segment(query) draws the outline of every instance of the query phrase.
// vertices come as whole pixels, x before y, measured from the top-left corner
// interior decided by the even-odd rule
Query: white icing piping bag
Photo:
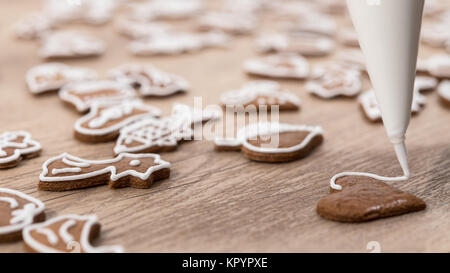
[[[373,85],[377,101],[381,111],[383,122],[388,136],[394,147],[395,152],[405,176],[389,178],[372,174],[351,172],[338,174],[332,178],[330,183],[332,187],[339,190],[340,186],[334,183],[337,178],[347,175],[363,175],[386,181],[407,180],[410,174],[405,143],[405,135],[410,119],[419,42],[424,0],[346,0],[353,23],[358,34],[360,46],[365,57],[369,76]]]

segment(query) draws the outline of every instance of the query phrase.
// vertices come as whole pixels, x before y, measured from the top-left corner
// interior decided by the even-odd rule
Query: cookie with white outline
[[[122,153],[112,159],[102,160],[88,160],[73,156],[64,152],[63,154],[49,159],[43,164],[41,173],[39,177],[40,180],[38,186],[39,190],[54,191],[63,191],[72,190],[108,184],[111,189],[130,187],[143,189],[151,186],[153,182],[168,178],[170,175],[170,163],[161,159],[159,155],[147,153],[136,154]]]
[[[411,194],[404,192],[392,187],[385,183],[376,179],[362,176],[347,176],[338,179],[336,183],[342,186],[342,190],[337,190],[330,188],[330,195],[321,199],[318,203],[316,209],[318,214],[325,219],[342,222],[362,222],[409,213],[426,209],[426,203],[421,199]]]
[[[23,131],[15,131],[13,132],[5,132],[0,135],[0,169],[13,167],[17,166],[22,159],[27,159],[39,156],[41,151],[41,147],[40,143],[32,139],[30,133]]]
[[[69,66],[65,64],[53,62],[51,63],[46,63],[35,66],[29,69],[26,75],[26,81],[29,91],[34,94],[39,94],[47,92],[59,90],[63,86],[71,82],[94,80],[98,77],[97,72],[88,68]]]
[[[364,92],[358,97],[358,100],[361,108],[364,115],[369,121],[374,122],[381,122],[382,120],[381,112],[378,105],[374,91],[372,89]],[[412,114],[416,114],[421,111],[426,103],[426,97],[421,94],[417,89],[415,89],[413,97],[411,112]]]
[[[216,114],[205,111],[198,111],[184,104],[174,104],[171,115],[160,119],[152,118],[147,118],[125,127],[121,130],[114,149],[114,154],[119,154],[124,152],[131,153],[158,153],[176,150],[178,146],[181,142],[192,140],[194,133],[193,125],[215,119]]]
[[[366,72],[367,70],[364,56],[361,50],[357,49],[343,49],[345,50],[341,50],[337,53],[336,58],[339,64],[340,65],[351,69],[358,70],[362,72]]]
[[[240,129],[237,133],[236,138],[216,138],[214,141],[216,151],[242,151],[247,158],[255,161],[276,163],[293,161],[307,156],[317,147],[323,142],[323,129],[319,126],[293,125],[273,122],[267,123],[254,123]]]
[[[281,34],[264,34],[257,39],[257,50],[264,53],[279,52],[297,53],[306,56],[316,57],[329,55],[333,51],[335,44],[333,40],[325,36],[311,33],[307,33],[297,32],[299,33]]]
[[[353,47],[359,47],[359,43],[358,36],[356,32],[353,28],[344,28],[339,31],[339,33],[338,38],[341,43],[342,44],[346,46]]]
[[[101,226],[96,215],[79,215],[69,214],[55,217],[42,223],[32,225],[27,227],[23,230],[24,248],[27,252],[40,253],[122,253],[124,249],[120,246],[106,246],[96,247],[91,244],[100,234]]]
[[[116,30],[121,34],[131,39],[142,39],[156,36],[165,34],[171,30],[171,28],[168,24],[159,22],[153,22],[134,20],[133,18],[125,17],[121,17],[116,20],[115,26]]]
[[[197,28],[201,31],[221,31],[233,35],[243,35],[252,33],[255,29],[257,25],[255,18],[249,14],[243,13],[224,12],[220,12],[214,11],[205,14],[199,17],[197,23]]]
[[[159,117],[161,113],[160,109],[145,104],[140,100],[126,100],[119,103],[108,103],[96,102],[92,105],[88,114],[77,120],[74,126],[74,134],[75,138],[81,141],[94,143],[97,142],[104,142],[113,140],[117,138],[121,128],[139,120],[150,117]]]
[[[186,92],[189,90],[190,86],[186,80],[179,76],[165,72],[156,68],[151,65],[131,64],[125,64],[113,69],[109,72],[109,76],[112,80],[136,87],[140,95],[145,96],[168,96],[180,92]]]
[[[39,57],[46,59],[69,58],[77,58],[98,56],[104,53],[105,49],[105,45],[103,41],[93,36],[73,31],[59,31],[46,34],[42,39],[39,51]]]
[[[438,93],[441,100],[444,104],[450,107],[450,80],[445,80],[440,83],[438,87]]]
[[[148,1],[141,3],[133,3],[129,5],[131,8],[131,16],[136,19],[144,21],[159,20],[176,20],[192,18],[202,11],[203,7],[202,1],[198,0],[173,0],[169,1],[165,0],[155,0],[153,1]]]
[[[331,17],[322,14],[316,13],[307,13],[298,17],[294,20],[290,20],[287,24],[286,28],[287,28],[288,32],[301,32],[310,33],[329,36],[335,36],[337,29],[337,25],[335,20]]]
[[[276,54],[268,56],[257,58],[250,59],[246,61],[243,66],[245,71],[249,74],[253,75],[273,78],[292,79],[306,79],[309,75],[309,65],[307,60],[303,56],[296,54],[291,54],[287,53],[285,54]]]
[[[59,96],[62,101],[67,103],[75,108],[79,112],[87,112],[94,102],[119,102],[128,99],[134,98],[136,95],[133,88],[125,84],[112,81],[84,81],[82,82],[76,82],[65,85],[59,92]]]
[[[0,243],[20,240],[22,237],[22,229],[34,223],[40,222],[45,220],[45,211],[44,213],[45,206],[41,201],[19,191],[5,188],[0,188]]]
[[[331,65],[327,66],[317,67],[313,70],[312,75],[313,79],[309,80],[306,84],[305,88],[310,93],[325,99],[331,99],[340,96],[353,97],[362,91],[362,76],[360,71],[353,69],[344,67],[340,65]]]
[[[117,7],[117,1],[113,0],[91,0],[87,1],[77,0],[68,0],[64,1],[58,0],[46,0],[44,4],[43,11],[55,24],[76,23],[84,23],[92,25],[99,25],[104,24],[112,18],[114,12]]]
[[[438,55],[434,55],[427,60],[426,63],[427,68],[430,75],[436,77],[440,79],[450,79],[450,55],[448,54],[436,54]]]
[[[438,81],[436,78],[427,76],[416,76],[415,81],[415,88],[421,92],[426,92],[434,90],[438,85]]]
[[[14,26],[14,33],[16,37],[20,39],[31,40],[39,38],[45,33],[49,32],[53,27],[53,23],[46,15],[42,13],[37,12],[33,13],[27,15],[19,20]]]
[[[298,110],[300,107],[300,99],[294,94],[287,91],[282,91],[280,86],[276,81],[261,80],[257,81],[250,81],[239,89],[230,91],[223,93],[220,97],[221,104],[226,107],[240,108],[244,108],[248,106],[255,106],[255,110],[260,110],[264,106],[269,112],[273,106],[278,106],[280,111],[287,110]]]
[[[421,35],[421,40],[423,43],[436,48],[444,48],[447,41],[450,40],[450,31],[449,26],[441,23],[436,23],[431,25],[426,25],[422,28]]]

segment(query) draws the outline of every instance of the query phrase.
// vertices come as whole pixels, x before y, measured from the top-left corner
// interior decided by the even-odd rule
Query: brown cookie
[[[0,243],[20,240],[22,236],[22,229],[31,224],[45,220],[45,212],[44,214],[45,205],[40,201],[30,196],[18,191],[4,188],[0,188]]]
[[[337,179],[336,184],[342,186],[342,190],[337,190],[330,188],[330,195],[320,200],[317,205],[317,213],[324,218],[331,220],[343,222],[361,222],[373,220],[386,217],[394,216],[425,209],[426,205],[423,200],[415,196],[392,187],[383,182],[372,178],[361,176],[346,176]]]
[[[39,50],[39,56],[46,59],[65,58],[76,58],[97,56],[102,54],[105,50],[105,45],[103,41],[93,36],[72,31],[58,31],[48,33],[43,36],[41,48]]]
[[[219,97],[223,106],[236,108],[239,107],[255,106],[258,111],[263,105],[269,112],[273,106],[279,106],[279,110],[298,110],[300,107],[300,99],[295,95],[293,93],[282,91],[280,86],[277,82],[261,80],[259,81],[253,81],[246,84],[239,89],[224,93]]]
[[[199,123],[210,120],[215,118],[215,114],[201,111],[198,113],[189,106],[181,104],[175,104],[172,111],[172,115],[161,119],[151,118],[147,118],[125,127],[120,131],[119,137],[114,148],[114,153],[117,154],[125,152],[130,153],[157,153],[175,150],[180,142],[191,140],[194,134],[193,125]]]
[[[78,140],[86,142],[103,142],[116,139],[119,134],[120,129],[136,121],[149,117],[158,117],[160,114],[160,110],[154,107],[145,104],[140,100],[126,100],[120,103],[94,103],[91,108],[90,112],[76,121],[74,128],[74,135]]]
[[[99,223],[96,215],[63,215],[51,219],[41,223],[32,225],[27,227],[23,230],[24,248],[27,252],[50,253],[119,253],[123,252],[122,246],[109,246],[95,247],[91,245],[92,241],[99,236],[101,227]]]
[[[305,157],[313,150],[323,142],[323,131],[321,127],[317,126],[294,125],[274,123],[259,123],[251,124],[239,130],[236,138],[216,138],[214,142],[216,151],[242,151],[246,157],[255,161],[276,163],[281,162],[286,162],[291,161]]]
[[[438,93],[441,100],[444,104],[450,107],[450,80],[445,80],[440,83],[438,87]]]
[[[40,190],[55,191],[62,191],[71,190],[106,184],[112,189],[125,187],[144,188],[149,188],[153,182],[170,177],[170,163],[162,160],[158,154],[134,154],[122,153],[113,159],[105,160],[87,160],[64,153],[56,157],[51,158],[43,164],[38,187]]]
[[[288,54],[274,54],[269,56],[251,59],[247,60],[244,64],[244,69],[248,74],[253,75],[273,78],[292,79],[306,79],[309,75],[309,66],[308,62],[305,58],[300,55],[296,54]]]
[[[28,132],[22,131],[17,131],[13,132],[5,132],[0,135],[0,169],[13,167],[17,166],[22,159],[27,159],[35,157],[39,155],[41,151],[41,145],[37,141],[33,140]]]
[[[59,96],[62,101],[74,107],[79,112],[84,112],[88,111],[92,104],[100,102],[109,103],[119,102],[128,99],[135,98],[135,91],[129,86],[125,84],[113,81],[83,81],[81,82],[75,82],[64,86],[59,92]]]

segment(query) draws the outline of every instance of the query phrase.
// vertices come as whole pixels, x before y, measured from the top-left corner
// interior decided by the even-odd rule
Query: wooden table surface
[[[334,174],[344,171],[367,171],[385,175],[399,175],[401,171],[382,125],[369,123],[363,118],[355,99],[322,100],[307,94],[302,81],[280,81],[284,87],[299,95],[303,103],[301,111],[280,114],[280,121],[299,124],[321,125],[325,131],[325,143],[306,159],[284,164],[266,164],[249,161],[240,153],[216,153],[210,141],[195,141],[181,145],[177,151],[162,154],[162,158],[172,163],[171,178],[157,183],[147,190],[130,188],[112,190],[105,186],[65,192],[38,191],[37,186],[42,163],[50,157],[66,152],[88,159],[111,158],[114,142],[93,145],[81,143],[72,137],[73,124],[80,115],[60,102],[56,94],[33,96],[26,89],[23,77],[29,68],[41,62],[37,55],[38,43],[30,41],[18,41],[12,37],[10,26],[19,17],[39,8],[39,1],[14,1],[0,0],[0,130],[27,130],[43,145],[43,151],[40,157],[22,162],[18,167],[0,171],[0,186],[23,191],[45,202],[48,218],[68,213],[97,214],[102,225],[102,233],[96,244],[122,244],[127,252],[355,252],[367,252],[367,242],[378,241],[383,252],[450,252],[450,110],[440,104],[435,90],[427,95],[427,103],[423,111],[412,119],[407,135],[407,142],[412,177],[406,182],[394,182],[389,184],[423,198],[428,206],[425,211],[359,224],[345,224],[324,220],[315,213],[316,202],[329,193],[329,180]],[[198,53],[165,57],[133,57],[127,50],[127,40],[116,33],[111,23],[103,27],[75,26],[99,36],[108,43],[107,52],[100,58],[67,61],[67,63],[93,68],[104,74],[108,69],[125,62],[151,63],[160,68],[184,76],[193,87],[189,93],[162,99],[145,99],[146,103],[159,107],[167,114],[175,101],[193,105],[193,96],[202,96],[204,105],[217,104],[221,93],[240,86],[250,79],[241,71],[242,63],[246,58],[257,55],[253,46],[253,36],[234,39],[228,49],[210,49]],[[0,245],[0,252],[23,252],[22,242]],[[434,52],[430,49],[423,47],[420,54],[425,57]],[[334,55],[328,58],[311,59],[311,63],[329,61]]]

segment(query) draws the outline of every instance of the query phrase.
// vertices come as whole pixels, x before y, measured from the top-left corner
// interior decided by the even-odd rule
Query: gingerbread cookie
[[[344,28],[339,31],[339,39],[342,44],[346,46],[353,47],[359,47],[359,43],[358,36],[356,32],[353,28]]]
[[[57,32],[52,32],[44,35],[39,53],[40,57],[47,59],[54,58],[72,58],[89,57],[101,55],[105,50],[105,45],[103,41],[93,36],[72,31],[59,31]]]
[[[423,76],[416,76],[415,80],[415,84],[414,86],[418,91],[425,92],[434,90],[437,86],[438,85],[438,81],[437,79],[433,77]]]
[[[55,23],[60,24],[76,22],[79,23],[84,23],[94,25],[104,24],[110,20],[117,5],[117,1],[107,0],[91,0],[87,1],[75,0],[68,1],[54,0],[45,0],[44,13]]]
[[[14,32],[17,38],[22,39],[30,40],[40,38],[43,34],[48,32],[53,28],[53,24],[51,20],[44,14],[40,13],[32,13],[21,19],[14,25]]]
[[[277,52],[297,53],[306,56],[324,56],[330,54],[334,47],[334,41],[329,38],[322,35],[307,33],[300,33],[282,34],[268,34],[260,36],[257,41],[257,50],[264,53]]]
[[[143,39],[156,36],[165,34],[171,30],[170,26],[167,24],[159,22],[151,22],[135,20],[131,18],[127,17],[120,17],[117,21],[115,25],[116,28],[119,33],[131,39]]]
[[[450,79],[450,55],[446,54],[437,54],[428,59],[426,62],[429,74],[440,79]]]
[[[146,153],[150,152],[155,153],[170,151],[175,150],[180,142],[192,140],[194,133],[193,124],[204,122],[216,118],[215,114],[204,111],[197,112],[189,106],[182,104],[174,104],[171,116],[160,119],[148,118],[141,120],[123,128],[120,132],[119,137],[114,148],[114,153],[119,154],[124,152],[131,153]]]
[[[340,66],[346,67],[354,70],[358,70],[362,72],[367,72],[365,60],[363,53],[358,49],[346,49],[338,52],[337,55],[336,59],[338,60]]]
[[[438,89],[438,93],[442,102],[446,105],[450,107],[450,82],[449,80],[445,80],[440,83]]]
[[[158,154],[136,154],[122,153],[113,159],[103,160],[87,160],[64,153],[46,161],[43,165],[38,186],[39,190],[54,191],[63,191],[72,190],[107,184],[113,189],[127,187],[139,188],[143,189],[151,186],[153,182],[170,177],[170,163],[162,160]]]
[[[135,91],[130,86],[113,81],[85,81],[81,82],[76,82],[65,85],[59,92],[59,96],[61,100],[75,107],[78,112],[84,112],[88,110],[94,102],[100,101],[101,102],[118,102],[135,97]]]
[[[168,96],[178,92],[186,92],[190,87],[186,80],[178,76],[164,72],[150,65],[130,64],[124,64],[110,71],[109,74],[110,78],[118,82],[134,86],[138,89],[140,95],[145,96]]]
[[[96,215],[78,215],[71,214],[67,215],[63,215],[53,218],[42,223],[36,224],[26,227],[23,231],[24,247],[27,252],[42,253],[122,253],[124,249],[120,246],[109,246],[95,247],[91,245],[92,241],[99,236],[100,232],[101,226]]]
[[[45,206],[41,201],[21,192],[12,189],[0,188],[0,243],[20,240],[22,235],[22,229],[27,226],[37,222],[44,221],[45,219],[45,214],[44,212]]]
[[[190,18],[196,16],[203,8],[203,4],[201,0],[173,0],[169,1],[165,0],[155,0],[151,1],[147,1],[142,3],[135,3],[131,5],[132,9],[132,17],[144,21],[157,20],[177,20]]]
[[[281,87],[277,82],[261,80],[262,81],[253,81],[246,84],[238,90],[235,90],[224,93],[220,96],[220,100],[223,106],[228,107],[242,107],[244,108],[250,105],[255,106],[259,110],[262,106],[266,107],[269,112],[273,106],[278,106],[280,110],[298,110],[300,106],[300,99],[295,95],[289,92],[281,91]]]
[[[119,103],[108,103],[94,102],[91,107],[90,112],[76,121],[74,128],[74,135],[76,139],[86,142],[103,142],[113,140],[118,137],[120,129],[132,123],[144,118],[151,117],[158,117],[161,112],[159,109],[145,104],[140,100],[126,100]]]
[[[93,80],[97,78],[97,72],[91,69],[78,67],[74,67],[66,65],[62,63],[45,63],[36,66],[27,71],[26,77],[26,81],[29,91],[34,94],[39,94],[51,91],[59,90],[63,86],[68,83],[72,82]]]
[[[289,22],[287,26],[287,30],[291,32],[298,32],[302,33],[303,32],[317,34],[321,35],[334,36],[337,29],[337,25],[334,19],[328,16],[320,14],[316,14],[305,14],[298,17],[294,20]]]
[[[323,218],[335,221],[344,222],[363,222],[387,217],[400,215],[425,209],[426,205],[423,200],[410,194],[394,188],[379,180],[373,178],[362,176],[345,176],[335,181],[342,187],[341,191],[330,188],[330,195],[320,200],[317,205],[317,213]]]
[[[307,82],[306,87],[307,91],[322,98],[328,99],[340,96],[354,97],[361,92],[362,86],[362,79],[360,71],[353,69],[337,65],[332,65],[325,67],[318,67],[313,70],[312,75],[313,79]]]
[[[0,135],[0,169],[5,168],[9,168],[17,166],[22,159],[27,159],[35,157],[39,155],[41,151],[41,145],[37,141],[33,140],[28,132],[22,131],[16,131],[14,132],[5,132]]]
[[[244,64],[244,69],[248,74],[267,77],[276,78],[299,79],[306,79],[309,75],[309,65],[307,60],[303,56],[296,54],[288,54],[276,54],[264,57],[247,60]]]
[[[421,34],[421,39],[423,43],[433,47],[440,48],[444,48],[447,41],[450,40],[450,31],[449,26],[441,23],[436,23],[434,24],[429,26],[425,25],[422,29]]]
[[[305,157],[323,142],[323,129],[319,126],[293,125],[287,124],[281,124],[273,122],[271,123],[259,123],[251,124],[239,130],[236,138],[216,138],[214,142],[216,151],[242,151],[246,157],[255,161],[276,163],[281,162],[286,162],[296,160]]]
[[[380,110],[373,90],[368,90],[361,94],[358,98],[361,107],[363,111],[364,116],[370,121],[374,122],[378,122],[382,121],[381,111]],[[413,96],[411,111],[413,115],[421,111],[426,102],[426,98],[420,93],[418,89],[415,89]]]
[[[236,35],[243,35],[252,33],[256,27],[256,19],[252,16],[248,14],[241,13],[225,12],[210,12],[203,15],[198,19],[197,26],[200,31],[221,31],[229,34]]]

